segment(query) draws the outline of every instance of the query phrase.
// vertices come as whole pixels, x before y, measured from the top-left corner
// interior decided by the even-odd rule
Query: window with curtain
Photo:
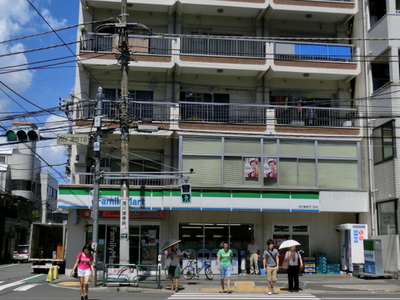
[[[190,183],[194,185],[207,186],[215,186],[222,185],[222,159],[219,157],[214,157],[192,156],[184,156],[182,169],[187,170],[194,169],[196,172],[190,175]]]
[[[357,189],[359,186],[359,182],[358,165],[357,161],[326,160],[318,160],[318,178],[319,184],[317,185],[321,188],[337,188],[339,187],[343,189]]]

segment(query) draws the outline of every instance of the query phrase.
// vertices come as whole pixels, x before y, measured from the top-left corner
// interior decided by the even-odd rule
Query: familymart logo
[[[99,205],[101,205],[103,207],[119,207],[120,205],[121,197],[117,196],[113,197],[103,197],[99,198]],[[140,199],[136,199],[132,197],[129,197],[128,201],[129,203],[129,207],[144,207],[145,205],[145,200],[144,198]]]

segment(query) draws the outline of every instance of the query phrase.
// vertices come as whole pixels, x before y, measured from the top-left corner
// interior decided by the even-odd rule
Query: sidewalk
[[[400,293],[400,280],[394,279],[373,278],[369,279],[359,278],[344,274],[327,274],[319,275],[306,275],[300,276],[300,286],[304,292],[313,294],[330,293],[358,294],[363,293]],[[265,275],[232,275],[231,290],[238,293],[243,292],[268,292],[267,284]],[[200,277],[189,280],[182,279],[178,282],[180,291],[191,292],[217,292],[221,289],[219,275],[215,275],[213,280],[207,280],[204,275],[200,275]],[[161,285],[161,289],[157,290],[154,284],[139,283],[138,287],[130,286],[113,286],[101,287],[103,286],[90,287],[91,289],[108,290],[133,291],[150,292],[166,292],[170,293],[169,286],[169,281],[163,275]],[[78,280],[61,274],[59,279],[53,281],[54,284],[60,287],[77,289],[79,285]],[[288,293],[287,289],[287,275],[284,273],[278,275],[278,281],[275,286],[275,292]]]

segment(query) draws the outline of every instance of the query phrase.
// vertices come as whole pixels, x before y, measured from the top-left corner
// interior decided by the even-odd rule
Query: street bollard
[[[53,280],[56,279],[58,279],[58,272],[59,266],[53,266]]]
[[[51,267],[50,266],[47,277],[45,281],[46,282],[52,282],[54,277],[53,276],[53,269],[55,268]]]

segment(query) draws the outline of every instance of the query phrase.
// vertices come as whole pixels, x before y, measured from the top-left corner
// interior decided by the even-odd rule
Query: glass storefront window
[[[279,248],[279,246],[283,241],[291,239],[298,241],[300,244],[300,246],[296,246],[297,250],[301,250],[305,252],[301,255],[304,257],[310,256],[309,243],[309,229],[308,225],[295,225],[273,224],[273,238],[276,248]],[[285,254],[288,249],[279,249],[280,265],[283,260]]]
[[[239,251],[246,250],[251,237],[254,236],[254,224],[250,223],[242,223],[238,224],[234,223],[201,223],[203,222],[195,223],[191,222],[189,223],[180,223],[179,238],[182,242],[180,248],[183,250],[188,249],[192,249],[196,251],[204,249],[209,250],[213,250],[222,248],[222,242],[227,241],[230,243],[232,249]]]
[[[159,246],[159,225],[138,225],[134,226],[132,224],[129,228],[129,264],[152,265],[156,265],[157,261]],[[117,225],[99,225],[99,238],[97,254],[97,263],[101,264],[97,268],[102,268],[102,264],[106,263],[111,264],[119,264],[119,250],[120,252],[119,243],[120,239],[119,228],[119,224]],[[87,229],[87,234],[86,243],[92,243],[92,227],[90,224]]]

